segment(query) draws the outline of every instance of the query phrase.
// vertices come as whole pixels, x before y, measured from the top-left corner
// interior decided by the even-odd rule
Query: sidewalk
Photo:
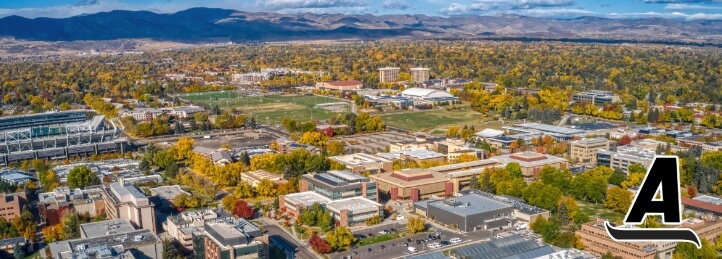
[[[301,245],[297,248],[300,249],[304,249],[308,251],[318,258],[322,258],[324,257],[320,254],[319,254],[314,250],[307,246],[305,241],[297,238],[297,235],[288,231],[288,230],[276,222],[276,221],[264,218],[260,218],[260,219],[264,224],[264,225],[268,224],[269,225],[275,225],[287,234],[292,238],[293,238],[296,243],[300,244]],[[293,226],[291,229],[293,230]]]

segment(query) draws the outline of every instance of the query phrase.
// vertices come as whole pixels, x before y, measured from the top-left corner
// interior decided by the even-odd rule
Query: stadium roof
[[[563,127],[537,123],[523,123],[519,124],[516,124],[516,126],[524,128],[533,129],[545,132],[553,133],[562,134],[568,135],[581,134],[585,133],[585,131]]]
[[[421,88],[410,88],[400,93],[404,96],[407,96],[416,98],[420,98],[424,99],[429,98],[451,98],[455,97],[451,94],[447,92],[441,90]]]
[[[487,128],[474,134],[477,136],[485,138],[493,137],[497,137],[503,135],[504,133],[504,131],[503,131],[492,129]]]

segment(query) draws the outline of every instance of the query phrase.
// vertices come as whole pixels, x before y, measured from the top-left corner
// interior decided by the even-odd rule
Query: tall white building
[[[122,177],[119,182],[114,182],[104,186],[102,189],[102,194],[106,207],[105,211],[109,219],[119,219],[117,218],[127,219],[130,223],[139,228],[147,229],[156,232],[156,218],[154,210],[154,205],[150,201],[147,196],[136,187],[126,183]]]
[[[394,82],[398,81],[399,77],[400,69],[399,67],[387,67],[383,68],[379,68],[379,77],[380,83],[387,83]]]
[[[429,68],[418,67],[416,68],[412,68],[410,69],[413,82],[420,83],[428,81],[430,77],[430,72]]]

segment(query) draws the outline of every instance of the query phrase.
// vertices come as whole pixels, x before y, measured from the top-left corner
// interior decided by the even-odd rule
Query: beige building
[[[288,181],[284,179],[282,175],[273,173],[263,170],[257,170],[255,171],[241,172],[241,180],[249,183],[255,188],[262,180],[267,179],[276,184],[284,184]]]
[[[578,163],[589,164],[597,164],[597,151],[602,150],[609,150],[616,145],[612,142],[604,138],[592,138],[590,139],[583,139],[570,142],[570,158],[574,161]]]
[[[320,82],[316,83],[316,88],[319,89],[324,89],[342,91],[346,91],[359,90],[363,88],[363,84],[361,81],[355,80],[350,80],[348,81],[344,81],[324,82]]]
[[[515,162],[520,165],[523,177],[527,180],[534,180],[539,179],[540,170],[545,166],[551,166],[555,168],[568,168],[568,161],[562,158],[543,154],[534,152],[526,152],[514,153],[515,154],[497,156],[490,158],[499,162],[501,166],[505,166],[509,163]]]
[[[438,153],[434,151],[426,150],[402,150],[398,152],[382,153],[377,153],[376,156],[382,157],[391,160],[412,160],[420,164],[423,162],[441,162],[445,161],[446,157],[444,154]]]
[[[418,67],[416,68],[412,68],[410,69],[412,78],[412,81],[416,83],[420,83],[428,81],[430,77],[430,72],[429,68]]]
[[[671,258],[671,253],[674,249],[675,245],[671,245],[671,247],[659,247],[656,243],[646,242],[618,242],[611,239],[606,231],[604,227],[604,220],[599,219],[598,221],[587,223],[582,225],[580,230],[576,231],[575,233],[584,245],[584,250],[596,256],[601,256],[610,251],[614,256],[618,256],[624,259],[654,259],[660,248],[668,248],[662,254],[670,253],[670,257],[659,257],[662,258]]]
[[[126,219],[136,227],[150,230],[156,232],[156,218],[153,204],[149,201],[148,197],[135,186],[128,184],[121,178],[120,182],[114,182],[103,186],[102,190],[106,208],[104,208],[109,219],[117,219],[119,218]]]
[[[478,158],[484,158],[483,150],[469,147],[465,145],[465,141],[461,139],[447,139],[447,140],[434,143],[435,147],[434,150],[439,153],[446,155],[448,161],[454,161],[462,155],[470,155],[474,156]]]
[[[388,83],[397,82],[399,79],[400,68],[398,67],[386,67],[384,68],[379,68],[379,82],[382,83]]]
[[[175,239],[187,249],[192,249],[193,243],[193,233],[195,232],[202,231],[205,222],[211,221],[222,220],[233,217],[221,217],[221,215],[212,209],[203,209],[205,210],[185,211],[176,215],[170,215],[163,226],[169,236]]]
[[[15,218],[20,216],[22,212],[23,207],[27,204],[27,195],[23,192],[4,194],[0,197],[0,217],[4,217],[7,221],[11,221]]]
[[[488,159],[484,160],[480,160],[434,167],[429,168],[429,170],[445,174],[446,178],[452,183],[452,191],[455,193],[470,185],[470,180],[475,176],[479,176],[485,169],[499,166],[499,162],[492,159]]]
[[[393,171],[393,164],[392,160],[372,155],[361,153],[354,153],[356,154],[343,155],[330,157],[330,159],[341,164],[345,165],[347,169],[355,173],[361,173],[366,171],[375,172],[389,172]]]
[[[386,173],[371,175],[370,178],[377,183],[377,188],[379,192],[379,196],[384,200],[406,200],[417,201],[429,198],[433,195],[443,197],[448,196],[453,194],[453,188],[452,184],[443,173],[425,169],[412,168],[414,169],[404,169],[390,173]]]

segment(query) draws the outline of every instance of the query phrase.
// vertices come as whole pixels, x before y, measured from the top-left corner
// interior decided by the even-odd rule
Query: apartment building
[[[383,68],[379,68],[379,82],[382,83],[388,83],[397,82],[399,79],[400,68],[398,67],[385,67]]]
[[[27,203],[27,195],[23,192],[14,193],[2,194],[0,197],[0,217],[4,218],[8,221],[12,221],[15,217],[20,217],[22,210]]]
[[[416,83],[422,83],[428,81],[430,77],[430,68],[417,67],[415,68],[411,68],[410,70],[412,78],[412,81]]]

